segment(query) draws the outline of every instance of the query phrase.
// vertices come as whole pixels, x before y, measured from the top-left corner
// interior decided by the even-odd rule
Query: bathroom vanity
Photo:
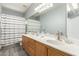
[[[24,50],[30,55],[32,56],[69,56],[73,54],[68,53],[68,52],[66,52],[66,51],[62,50],[63,47],[61,48],[60,44],[59,46],[56,46],[47,42],[47,39],[41,39],[41,38],[37,38],[36,36],[33,36],[33,35],[28,35],[28,34],[27,35],[26,34],[22,36],[22,46]],[[56,43],[56,42],[55,42]],[[59,47],[60,46],[60,47]],[[60,49],[61,48],[61,49]]]

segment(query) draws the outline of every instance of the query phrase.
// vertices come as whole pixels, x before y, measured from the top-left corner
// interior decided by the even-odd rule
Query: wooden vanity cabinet
[[[24,49],[29,55],[36,56],[70,56],[70,54],[68,54],[55,48],[54,48],[42,43],[32,39],[33,38],[25,37],[27,36],[22,36],[22,45]]]
[[[28,37],[24,36],[22,36],[22,45],[25,51],[30,55],[34,56],[35,54],[35,41]]]
[[[29,55],[36,56],[47,56],[47,47],[43,44],[39,42],[34,40],[31,38],[24,36],[22,36],[22,45],[24,49]]]
[[[68,54],[57,49],[50,47],[48,47],[48,56],[70,56],[70,54]]]
[[[36,43],[33,39],[29,38],[29,44],[28,42],[29,46],[28,44],[28,50],[26,50],[30,52],[28,53],[33,56],[37,55],[35,54],[36,48],[36,44],[34,43]]]
[[[39,42],[36,42],[36,56],[47,56],[47,47],[43,44]]]
[[[28,47],[28,42],[29,42],[27,37],[26,36],[22,36],[22,40],[23,38],[22,42],[22,46],[25,50],[26,52],[26,48]]]

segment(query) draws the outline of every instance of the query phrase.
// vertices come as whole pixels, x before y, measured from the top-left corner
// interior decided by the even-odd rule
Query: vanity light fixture
[[[70,11],[78,8],[78,4],[76,3],[69,3],[71,4],[67,4],[67,11],[69,12]]]
[[[72,5],[73,9],[77,9],[78,8],[78,4],[76,3],[72,3]]]
[[[67,11],[69,12],[70,11],[70,7],[68,3],[67,5]]]
[[[53,3],[43,3],[41,4],[34,9],[35,11],[40,13],[52,7],[53,7]]]

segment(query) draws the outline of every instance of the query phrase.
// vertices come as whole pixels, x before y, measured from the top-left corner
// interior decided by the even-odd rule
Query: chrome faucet
[[[58,31],[57,34],[57,38],[60,42],[61,41],[61,37],[63,34],[63,33]]]

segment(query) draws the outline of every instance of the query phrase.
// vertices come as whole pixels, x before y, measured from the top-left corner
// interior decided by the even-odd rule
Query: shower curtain
[[[17,43],[19,43],[20,39],[21,41],[22,34],[26,33],[25,32],[25,19],[22,17],[11,15],[3,14],[2,13],[1,18],[0,25],[1,23],[0,28],[0,33],[1,31],[0,38],[1,38],[0,41],[0,45],[5,46]]]

